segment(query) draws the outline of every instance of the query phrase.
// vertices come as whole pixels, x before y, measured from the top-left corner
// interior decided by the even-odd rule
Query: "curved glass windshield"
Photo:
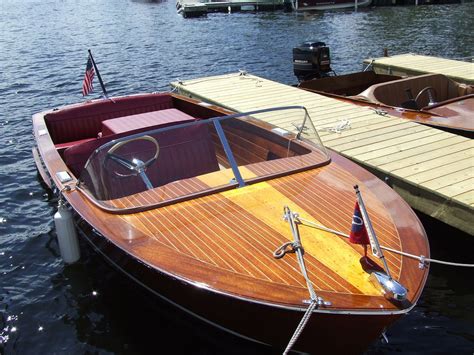
[[[93,152],[81,173],[79,187],[104,208],[123,211],[134,211],[171,203],[177,200],[187,199],[222,190],[240,187],[275,176],[280,176],[293,172],[305,170],[328,162],[329,158],[307,112],[303,107],[294,106],[257,111],[195,121],[190,123],[178,124],[144,132],[134,133],[133,126],[128,135],[117,138],[112,134],[109,141]],[[254,117],[271,114],[291,114],[297,124],[293,133],[271,125]],[[108,128],[113,129],[113,119]]]

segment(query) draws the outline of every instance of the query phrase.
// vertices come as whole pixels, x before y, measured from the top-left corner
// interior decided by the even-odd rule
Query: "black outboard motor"
[[[324,42],[313,42],[309,41],[301,44],[297,47],[293,48],[293,61],[294,73],[300,82],[306,80],[328,76],[332,70],[330,66],[330,54],[329,49]]]

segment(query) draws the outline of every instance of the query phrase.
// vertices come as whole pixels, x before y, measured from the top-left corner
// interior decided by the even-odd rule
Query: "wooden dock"
[[[229,13],[243,11],[262,11],[283,9],[285,5],[284,0],[231,0],[227,1],[203,0],[177,0],[177,7],[178,13],[181,13],[185,17],[194,17],[204,15],[210,12],[227,12]]]
[[[404,76],[409,76],[433,73],[437,73],[442,74],[458,82],[467,84],[474,85],[474,61],[467,62],[428,56],[413,54],[404,54],[378,58],[372,58],[364,60],[364,64],[371,64],[376,73],[397,75]]]
[[[180,93],[239,112],[271,107],[293,105],[301,105],[306,107],[320,133],[321,138],[327,147],[362,165],[392,186],[412,207],[420,211],[470,234],[474,236],[474,143],[471,139],[459,136],[396,117],[382,116],[369,108],[357,106],[296,88],[244,73],[225,75],[171,83]],[[294,122],[301,122],[301,113],[295,112],[296,116],[287,113],[283,115],[257,116],[287,130],[295,131]],[[330,129],[339,126],[343,122],[351,127],[337,134]]]

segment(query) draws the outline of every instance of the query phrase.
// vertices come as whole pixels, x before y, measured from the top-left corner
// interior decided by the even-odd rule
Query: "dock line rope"
[[[363,70],[363,72],[366,72],[371,66],[372,68],[374,61],[375,63],[375,59],[371,59],[371,60],[368,64]]]
[[[260,78],[250,76],[247,71],[243,70],[239,70],[238,73],[235,73],[224,75],[213,77],[204,78],[199,80],[191,80],[187,82],[182,80],[177,79],[178,84],[183,86],[187,86],[204,82],[218,80],[235,77],[240,77],[243,79],[255,80],[259,85],[262,81]]]
[[[425,266],[430,263],[436,263],[446,265],[462,267],[474,267],[474,264],[468,264],[452,262],[440,260],[436,259],[428,258],[422,255],[419,256],[404,252],[393,249],[385,246],[379,246],[384,250],[418,260],[420,263],[420,268]],[[295,220],[302,224],[307,226],[312,227],[344,237],[349,238],[348,234],[326,227],[300,217],[296,214]]]
[[[309,278],[304,260],[304,250],[301,241],[297,225],[297,214],[292,213],[288,206],[284,206],[284,219],[289,223],[291,232],[293,236],[294,241],[285,243],[274,251],[273,256],[278,259],[282,258],[288,253],[296,253],[297,258],[302,274],[306,281],[308,291],[310,295],[310,304],[300,322],[294,332],[288,344],[283,353],[285,355],[290,351],[303,331],[313,311],[320,305],[325,304],[321,297],[318,297]]]
[[[283,355],[287,355],[294,345],[295,341],[296,342],[300,335],[303,331],[306,325],[309,320],[312,313],[317,307],[318,306],[318,302],[314,300],[311,300],[311,302],[300,322],[295,330],[295,331],[293,335],[283,353]]]

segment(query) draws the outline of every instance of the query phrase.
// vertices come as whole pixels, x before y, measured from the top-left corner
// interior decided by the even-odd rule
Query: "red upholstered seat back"
[[[80,175],[87,161],[93,152],[101,146],[113,140],[118,138],[123,135],[114,135],[100,138],[75,145],[66,149],[63,154],[64,161],[69,168],[76,177],[80,177]]]
[[[108,100],[100,100],[88,103],[84,103],[71,108],[59,110],[46,115],[45,120],[50,134],[54,144],[77,141],[89,138],[95,138],[101,130],[102,125],[102,121],[114,118],[170,108],[173,108],[173,98],[168,94],[147,94],[127,97],[115,98],[114,101]]]
[[[178,137],[175,132],[171,131],[160,133],[156,138],[160,145],[160,152],[156,164],[152,165],[147,173],[150,179],[155,187],[164,185],[170,182],[195,176],[219,170],[219,167],[212,138],[209,131],[207,122],[181,129]]]
[[[157,160],[146,169],[146,174],[154,187],[162,186],[170,182],[187,178],[219,170],[219,167],[212,139],[207,123],[203,122],[195,125],[157,133],[153,137],[159,142],[160,150]],[[101,165],[104,160],[98,159],[92,162],[91,169],[84,171],[85,182],[99,199],[113,199],[133,194],[145,190],[143,181],[139,176],[119,177],[115,172],[126,173],[126,169],[117,166],[115,162],[108,161],[105,168]],[[76,175],[79,172],[90,154],[99,146],[118,136],[100,138],[94,142],[87,142],[78,146],[69,148],[65,152],[65,158],[66,162]],[[129,160],[134,157],[145,160],[153,154],[152,144],[142,141],[128,143],[117,150],[116,154]],[[145,154],[139,149],[148,144]],[[97,182],[92,187],[92,181]]]

